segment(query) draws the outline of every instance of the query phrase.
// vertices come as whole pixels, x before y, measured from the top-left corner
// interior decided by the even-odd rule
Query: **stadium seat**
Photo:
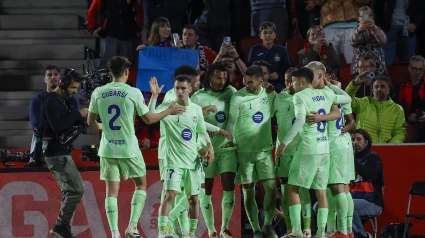
[[[250,36],[248,37],[242,38],[239,42],[238,46],[238,51],[240,55],[242,60],[247,63],[248,61],[249,53],[251,48],[256,45],[261,44],[262,44],[262,40],[258,37],[254,36]],[[280,41],[276,39],[275,44],[280,44]]]
[[[298,38],[294,39],[291,39],[286,42],[286,47],[288,51],[290,58],[294,66],[298,67],[300,66],[298,63],[298,52],[303,49],[305,44],[307,41],[306,39]]]
[[[411,219],[425,220],[425,214],[421,213],[422,212],[416,213],[410,213],[411,203],[412,196],[420,196],[425,197],[425,181],[417,181],[419,182],[414,182],[411,186],[409,191],[409,195],[407,208],[405,226],[403,238],[410,237],[409,234],[410,228],[409,224]],[[415,211],[418,212],[418,210]]]
[[[409,64],[405,62],[400,62],[392,64],[388,67],[387,68],[388,73],[390,78],[391,78],[392,84],[393,87],[398,85],[405,81],[408,77],[409,73],[408,72],[408,66]]]
[[[340,68],[340,79],[343,88],[346,88],[351,81],[351,64],[346,64]]]

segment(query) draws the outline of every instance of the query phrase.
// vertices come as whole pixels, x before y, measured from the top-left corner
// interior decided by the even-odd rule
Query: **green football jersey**
[[[330,152],[337,151],[337,150],[346,149],[348,146],[342,138],[342,136],[341,129],[344,124],[344,118],[342,110],[342,105],[340,104],[339,103],[338,108],[340,112],[341,118],[338,119],[333,121],[329,121],[328,124],[329,145]],[[334,94],[333,90],[326,86],[322,89],[332,94]],[[345,104],[348,105],[350,104]]]
[[[233,94],[237,91],[233,86],[229,86],[222,92],[213,92],[210,90],[206,90],[202,89],[198,91],[191,96],[191,101],[196,104],[203,108],[207,106],[214,105],[217,107],[217,112],[213,112],[209,111],[204,116],[205,121],[211,124],[220,128],[225,129],[226,127],[229,115],[230,101]],[[221,146],[227,143],[227,139],[222,135],[217,133],[211,140],[213,146],[216,153],[229,150],[221,148]],[[235,149],[234,147],[229,149]]]
[[[134,129],[134,120],[136,111],[141,116],[145,115],[149,110],[148,108],[144,103],[144,99],[142,94],[139,89],[131,87],[128,84],[113,82],[101,87],[96,88],[92,94],[89,109],[89,111],[99,115],[102,121],[103,130],[100,144],[98,154],[101,157],[114,158],[132,158],[141,155],[136,135]]]
[[[325,90],[317,89],[312,89],[308,88],[299,92],[294,95],[295,115],[306,115],[313,111],[317,112],[317,113],[322,115],[327,114],[330,110],[332,105],[338,102],[337,95],[333,93],[330,93]],[[329,153],[329,143],[327,127],[327,122],[321,122],[314,124],[304,124],[303,129],[303,138],[301,141],[297,150],[300,149],[303,155],[321,154],[325,154]]]
[[[227,127],[227,131],[234,137],[234,141],[237,145],[238,152],[259,152],[271,150],[273,147],[271,131],[271,118],[274,111],[273,106],[273,102],[276,96],[275,92],[268,94],[264,88],[261,89],[260,93],[256,95],[248,92],[245,87],[234,94],[231,99],[229,115],[229,119]]]
[[[179,115],[170,115],[162,119],[163,125],[163,129],[167,135],[165,138],[166,151],[165,155],[166,165],[167,168],[176,168],[195,169],[196,161],[198,156],[197,135],[202,136],[208,140],[205,142],[210,142],[206,129],[201,107],[189,101],[189,105],[186,107],[186,111]],[[170,106],[171,102],[162,104],[157,108],[157,112],[165,110]]]
[[[352,113],[351,103],[347,104],[344,104],[342,107],[343,115],[342,113],[343,118],[345,115],[353,114]],[[343,139],[346,144],[348,144],[348,147],[352,146],[352,142],[350,133],[344,133],[343,135]],[[345,117],[343,123],[345,126]]]
[[[293,101],[293,95],[283,91],[275,96],[274,105],[275,114],[277,119],[278,127],[278,134],[277,132],[278,139],[276,142],[276,149],[280,145],[280,141],[282,141],[287,135],[295,120],[295,109]],[[295,149],[298,145],[300,138],[299,132],[292,142],[288,146],[287,144],[287,149]]]

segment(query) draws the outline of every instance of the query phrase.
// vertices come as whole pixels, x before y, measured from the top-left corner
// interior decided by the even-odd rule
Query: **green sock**
[[[168,217],[166,216],[159,216],[158,219],[158,225],[159,231],[168,231]]]
[[[289,210],[290,218],[292,225],[292,232],[301,232],[301,204],[296,204],[288,207]]]
[[[304,230],[307,229],[311,229],[311,210],[312,208],[310,196],[309,189],[304,188],[300,187],[299,190],[301,205],[303,218]]]
[[[111,231],[115,231],[118,230],[118,215],[117,198],[113,197],[107,197],[105,200],[105,207],[107,219],[110,226]]]
[[[192,234],[196,233],[197,226],[198,222],[198,219],[189,219],[190,226],[189,233],[194,233]]]
[[[336,217],[335,202],[335,198],[333,197],[331,192],[329,188],[326,190],[327,196],[329,213],[328,211],[327,225],[327,229],[326,227],[327,232],[332,234],[336,232]]]
[[[273,178],[273,180],[267,180],[263,182],[263,186],[265,191],[264,202],[264,225],[271,225],[272,223],[275,211],[276,201],[276,182]]]
[[[350,192],[348,193],[346,193],[347,203],[347,233],[349,234],[353,233],[352,230],[353,217],[354,209],[354,203]]]
[[[282,196],[281,201],[281,205],[285,221],[286,227],[288,231],[292,229],[292,225],[291,223],[289,211],[288,204],[288,185],[286,184],[281,184],[281,190]]]
[[[133,197],[131,203],[131,209],[130,222],[132,222],[137,223],[139,220],[141,214],[144,207],[145,202],[146,198],[146,192],[142,190],[136,190],[133,195]]]
[[[234,208],[235,202],[235,192],[234,190],[232,191],[224,191],[223,194],[221,208],[222,206],[222,222],[221,231],[228,229],[229,223],[231,219]]]
[[[338,223],[337,221],[338,230],[341,234],[346,235],[347,235],[347,213],[348,207],[346,194],[343,192],[344,193],[340,193],[335,196],[334,196],[336,208]]]
[[[213,206],[211,200],[211,195],[204,195],[202,199],[200,201],[201,210],[204,217],[205,222],[208,229],[208,234],[213,234],[211,233],[216,232],[216,230],[214,226],[214,211]]]
[[[258,215],[258,208],[255,199],[255,189],[253,188],[247,189],[243,188],[244,201],[244,205],[247,216],[254,231],[261,231],[259,224]]]
[[[325,232],[326,222],[328,214],[328,208],[318,208],[317,223],[317,235],[320,235]]]
[[[187,217],[188,201],[186,195],[183,193],[179,193],[175,198],[173,204],[173,205],[168,217],[169,221],[173,224],[173,228],[175,231],[178,230],[178,224],[180,223],[181,230],[183,230],[183,226],[184,220],[184,215]],[[183,217],[183,219],[180,218]]]

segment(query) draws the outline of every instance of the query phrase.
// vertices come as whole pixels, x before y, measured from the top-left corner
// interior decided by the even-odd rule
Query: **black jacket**
[[[42,100],[42,114],[41,118],[40,125],[43,131],[43,138],[52,138],[49,143],[47,149],[46,156],[52,157],[51,156],[67,155],[71,154],[72,146],[65,147],[60,145],[59,138],[60,134],[70,130],[74,125],[82,125],[84,121],[79,111],[79,108],[74,108],[72,101],[74,99],[66,99],[59,96],[53,92],[47,94]]]
[[[383,31],[388,32],[390,31],[392,22],[392,18],[395,6],[397,0],[374,0],[372,6],[374,14],[374,18],[376,23]],[[409,5],[406,11],[406,13],[409,17],[411,23],[415,24],[418,29],[424,19],[424,15],[423,14],[425,10],[425,0],[409,0]]]

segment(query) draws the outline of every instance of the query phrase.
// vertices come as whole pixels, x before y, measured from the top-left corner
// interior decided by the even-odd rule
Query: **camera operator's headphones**
[[[67,67],[63,73],[62,73],[58,86],[60,89],[64,90],[68,88],[72,81],[72,78],[71,80],[70,75],[73,73],[71,72],[75,72],[75,70],[71,68]]]

